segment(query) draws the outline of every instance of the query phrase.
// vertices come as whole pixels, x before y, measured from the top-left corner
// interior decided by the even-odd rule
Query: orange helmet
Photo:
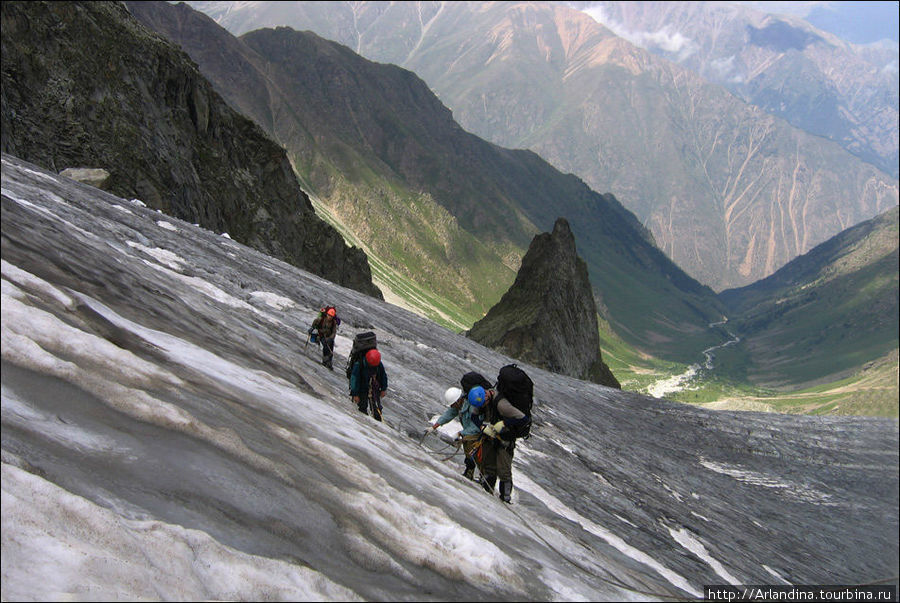
[[[328,308],[326,314],[331,317],[335,317],[336,316],[336,312],[335,308],[331,307],[333,308]]]
[[[381,361],[381,357],[380,352],[376,349],[371,349],[366,353],[365,357],[368,364],[373,367],[378,366]]]

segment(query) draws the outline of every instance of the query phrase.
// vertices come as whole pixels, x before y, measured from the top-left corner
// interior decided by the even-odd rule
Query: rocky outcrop
[[[119,2],[4,2],[2,6],[2,151],[53,170],[85,166],[105,169],[110,175],[103,189],[125,198],[138,198],[150,207],[216,232],[226,232],[234,239],[339,284],[381,298],[381,293],[373,283],[367,258],[361,249],[348,247],[338,232],[317,216],[306,194],[301,190],[285,152],[248,119],[237,113],[216,93],[184,52],[140,25]]]
[[[60,175],[95,187],[103,189],[110,176],[109,171],[99,168],[66,168],[60,172]]]
[[[509,355],[556,373],[596,382],[619,389],[620,384],[602,359],[599,344],[597,311],[585,263],[577,254],[574,236],[566,219],[558,218],[551,233],[543,233],[533,239],[514,283],[501,299],[467,334],[471,339]]]

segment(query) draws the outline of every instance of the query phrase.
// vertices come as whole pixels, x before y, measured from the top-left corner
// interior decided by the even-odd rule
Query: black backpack
[[[485,390],[492,389],[493,385],[481,374],[473,371],[467,373],[459,380],[464,394],[468,394],[468,393],[472,387],[479,386],[483,387]]]
[[[358,359],[368,351],[372,349],[377,349],[377,342],[375,332],[363,332],[355,335],[350,353],[348,359],[346,370],[346,378],[350,379],[353,365]]]
[[[501,368],[498,376],[496,388],[498,393],[526,415],[530,420],[524,424],[512,430],[512,438],[526,438],[530,436],[533,401],[533,382],[524,370],[520,369],[517,365],[511,364]]]

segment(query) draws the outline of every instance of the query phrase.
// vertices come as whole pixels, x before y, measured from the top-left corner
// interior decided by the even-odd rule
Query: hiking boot
[[[474,481],[474,467],[468,468],[468,467],[463,471],[463,476],[470,480]]]
[[[500,481],[499,486],[500,497],[503,502],[507,503],[511,503],[511,494],[513,485],[511,481]]]

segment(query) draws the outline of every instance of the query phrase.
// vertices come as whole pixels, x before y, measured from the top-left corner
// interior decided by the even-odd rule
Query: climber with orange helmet
[[[333,355],[337,328],[340,324],[341,320],[336,313],[336,309],[332,306],[325,306],[320,311],[318,316],[313,322],[308,332],[312,337],[313,341],[321,343],[322,347],[322,365],[333,370]]]
[[[382,399],[385,395],[388,385],[387,375],[381,360],[381,353],[376,349],[370,349],[365,354],[356,359],[350,370],[349,384],[350,392],[353,401],[361,412],[368,414],[370,409],[373,416],[378,421],[382,421]]]

